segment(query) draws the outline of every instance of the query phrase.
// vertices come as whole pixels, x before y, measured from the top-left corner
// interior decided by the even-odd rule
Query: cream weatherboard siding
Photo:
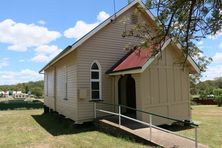
[[[142,73],[140,75],[140,87],[136,92],[142,95],[138,98],[140,103],[139,107],[146,111],[151,112],[169,117],[172,117],[178,119],[185,120],[190,120],[190,113],[189,90],[189,73],[187,68],[183,69],[182,65],[177,63],[182,63],[179,60],[181,55],[178,55],[171,45],[162,52],[162,57],[158,58]],[[154,123],[157,124],[167,123],[167,121],[163,119],[159,118],[154,118]],[[143,115],[141,120],[148,121],[147,115]],[[169,120],[168,123],[172,123]]]
[[[46,105],[50,108],[54,110],[55,109],[54,100],[54,70],[51,68],[50,68],[45,72],[44,77],[45,77],[44,86],[45,101],[44,99],[45,106]]]
[[[76,50],[78,50],[78,54],[77,58],[78,62],[78,71],[77,69],[78,77],[78,90],[83,89],[87,90],[87,99],[78,99],[78,117],[79,121],[84,121],[93,119],[93,103],[89,102],[90,98],[90,67],[93,61],[95,60],[99,62],[101,66],[102,74],[102,98],[105,102],[114,103],[115,99],[114,92],[115,91],[113,78],[105,73],[118,61],[125,56],[127,52],[124,48],[130,43],[135,43],[135,38],[122,38],[122,34],[126,26],[128,29],[133,26],[128,24],[130,23],[129,19],[131,14],[135,12],[135,8],[131,8],[131,9],[127,11],[119,17],[104,28],[98,32],[81,46]],[[139,17],[138,17],[141,22],[143,18],[138,13]]]
[[[76,56],[76,52],[73,52],[71,53],[61,60],[55,65],[56,67],[56,111],[64,115],[68,118],[75,120],[73,121],[77,120],[77,71]]]
[[[45,80],[45,105],[63,115],[73,120],[77,123],[82,123],[88,121],[92,121],[94,114],[93,102],[91,102],[90,91],[90,69],[93,62],[98,62],[101,67],[101,81],[102,87],[101,98],[104,102],[118,104],[118,83],[120,76],[111,76],[106,73],[114,64],[127,54],[125,47],[130,44],[137,42],[135,38],[123,38],[122,35],[125,30],[129,30],[132,26],[130,22],[131,14],[135,12],[135,6],[125,12],[116,19],[112,21],[106,26],[97,32],[82,44],[45,70],[44,78]],[[189,73],[187,68],[183,69],[183,66],[177,63],[181,63],[182,55],[178,53],[178,50],[174,50],[175,47],[169,45],[162,53],[160,57],[155,59],[153,63],[142,73],[138,74],[131,74],[135,81],[136,95],[136,108],[174,118],[190,120],[189,89]],[[150,20],[137,10],[138,22],[142,22]],[[148,122],[148,115],[137,113],[137,118]],[[154,118],[154,124],[169,123],[169,121]],[[109,110],[114,110],[114,108],[110,106],[98,105],[99,108],[103,108]]]
[[[45,97],[45,105],[52,109],[69,118],[73,120],[77,120],[77,75],[76,52],[72,52],[64,58],[63,58],[51,67],[55,68],[53,69],[55,70],[51,71],[47,69],[45,72],[45,80],[47,82],[47,77],[46,75],[51,75],[51,73],[55,75],[55,77],[51,78],[50,76],[50,81],[48,84],[50,89],[52,93],[48,93],[50,94],[54,94],[51,96]],[[45,86],[45,92],[47,92],[47,87],[46,88]],[[46,86],[48,85],[45,81],[45,83]]]

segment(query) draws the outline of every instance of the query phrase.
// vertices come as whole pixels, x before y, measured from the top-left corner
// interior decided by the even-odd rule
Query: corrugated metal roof
[[[121,61],[108,72],[111,73],[121,71],[132,69],[142,68],[144,64],[148,61],[152,54],[153,49],[149,48],[150,49],[137,49],[132,52],[127,56],[120,60]]]

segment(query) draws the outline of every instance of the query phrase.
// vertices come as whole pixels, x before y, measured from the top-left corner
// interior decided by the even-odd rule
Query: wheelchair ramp
[[[137,138],[143,139],[149,143],[152,143],[162,147],[171,148],[195,148],[195,142],[191,140],[163,131],[162,131],[158,129],[152,128],[152,134],[150,139],[150,130],[149,126],[142,125],[126,119],[122,120],[122,123],[120,127],[116,119],[117,118],[110,117],[108,118],[98,119],[97,122],[99,125],[117,129],[122,133],[127,133]],[[208,146],[198,143],[198,148],[207,148]],[[120,131],[125,131],[123,132]]]

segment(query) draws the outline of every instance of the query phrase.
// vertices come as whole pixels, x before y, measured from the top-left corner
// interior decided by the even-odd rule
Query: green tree
[[[222,90],[222,77],[219,77],[215,79],[215,84],[217,88],[221,88]]]
[[[213,92],[214,95],[217,96],[221,96],[222,94],[222,89],[217,88],[219,89],[214,89]]]
[[[32,91],[34,95],[38,96],[42,96],[43,93],[44,83],[43,81],[39,81],[35,82],[21,83],[20,83],[16,85],[4,85],[0,86],[0,91],[9,91],[7,90],[14,91],[21,91],[25,93],[29,93],[27,92]]]
[[[43,95],[43,93],[42,88],[38,87],[34,87],[32,88],[31,89],[31,93],[36,96],[39,97]]]
[[[146,6],[154,15],[156,21],[158,25],[153,28],[157,31],[153,32],[150,26],[147,25],[147,23],[142,22],[137,25],[132,29],[124,31],[123,36],[126,37],[135,37],[140,39],[140,43],[129,48],[138,50],[138,47],[155,47],[153,54],[154,55],[161,52],[161,48],[166,41],[169,37],[174,39],[173,41],[180,44],[186,56],[181,62],[184,66],[189,54],[193,58],[194,58],[202,73],[206,70],[206,66],[209,64],[212,59],[201,55],[202,51],[194,44],[194,41],[198,41],[205,37],[209,35],[215,35],[218,31],[222,29],[222,4],[221,0],[146,0]],[[191,80],[196,80],[200,75],[193,75]]]

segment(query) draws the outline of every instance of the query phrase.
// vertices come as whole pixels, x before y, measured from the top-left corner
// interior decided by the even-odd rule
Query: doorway
[[[123,77],[122,75],[118,82],[118,98],[119,96],[118,102],[119,104],[127,106],[132,108],[136,108],[136,93],[135,82],[134,77],[133,79],[131,75],[124,75]],[[134,115],[134,116],[136,115],[136,111],[131,109],[123,108],[122,108],[121,112],[124,114],[130,115]]]

